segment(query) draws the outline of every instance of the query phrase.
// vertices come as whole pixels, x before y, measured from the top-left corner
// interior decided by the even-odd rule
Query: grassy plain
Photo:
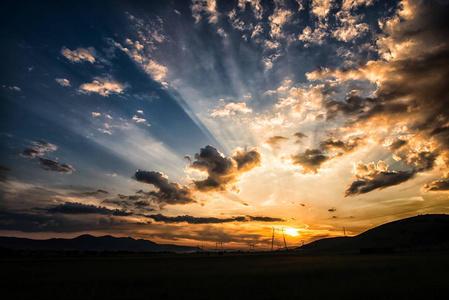
[[[163,254],[83,255],[68,256],[64,255],[18,255],[0,257],[1,271],[0,284],[2,299],[364,299],[448,299],[449,291],[449,251],[378,255],[342,254],[306,254],[294,252],[257,253],[193,254]]]

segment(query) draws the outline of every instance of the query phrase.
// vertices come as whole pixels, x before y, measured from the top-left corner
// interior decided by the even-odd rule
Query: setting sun
[[[287,228],[286,230],[285,228],[285,233],[293,237],[295,237],[299,235],[298,230],[293,228]]]

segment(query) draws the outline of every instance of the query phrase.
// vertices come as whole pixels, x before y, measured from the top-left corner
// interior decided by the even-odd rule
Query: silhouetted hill
[[[439,214],[430,214],[428,215],[420,215],[384,224],[366,231],[354,237],[343,237],[329,238],[318,240],[296,249],[316,251],[345,251],[365,249],[384,249],[413,248],[444,245],[449,244],[449,215]]]
[[[100,251],[120,251],[143,252],[192,252],[200,250],[200,249],[196,247],[180,246],[168,244],[158,244],[148,240],[140,239],[137,240],[130,237],[117,238],[109,235],[98,237],[96,237],[87,234],[71,239],[54,238],[45,240],[37,240],[24,238],[8,237],[0,237],[0,247],[5,248],[28,250],[56,250],[60,251],[65,250]]]

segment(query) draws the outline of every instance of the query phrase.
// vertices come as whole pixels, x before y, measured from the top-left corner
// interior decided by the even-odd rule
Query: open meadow
[[[204,299],[444,299],[449,293],[449,251],[440,252],[421,252],[378,255],[342,254],[306,254],[295,252],[251,253],[225,253],[221,255],[216,253],[180,254],[81,254],[69,255],[65,254],[15,255],[4,256],[1,260],[1,278],[0,283],[4,299]]]

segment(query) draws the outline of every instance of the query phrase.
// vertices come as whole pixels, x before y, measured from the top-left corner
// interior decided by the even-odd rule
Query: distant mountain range
[[[201,251],[201,249],[194,247],[173,245],[171,244],[158,244],[148,240],[140,239],[135,239],[128,237],[119,238],[108,235],[99,237],[95,237],[91,235],[85,234],[72,239],[55,238],[44,240],[37,240],[24,238],[8,237],[0,237],[0,247],[5,248],[27,250],[56,250],[60,251],[67,250],[92,251],[120,251],[143,252],[190,252]]]
[[[329,238],[318,240],[296,249],[303,250],[318,251],[322,252],[327,251],[331,252],[338,251],[350,251],[355,250],[367,253],[371,252],[375,253],[382,249],[391,251],[401,249],[413,249],[432,246],[449,248],[449,215],[441,214],[430,214],[428,215],[420,215],[387,223],[371,229],[354,237],[341,237]]]

